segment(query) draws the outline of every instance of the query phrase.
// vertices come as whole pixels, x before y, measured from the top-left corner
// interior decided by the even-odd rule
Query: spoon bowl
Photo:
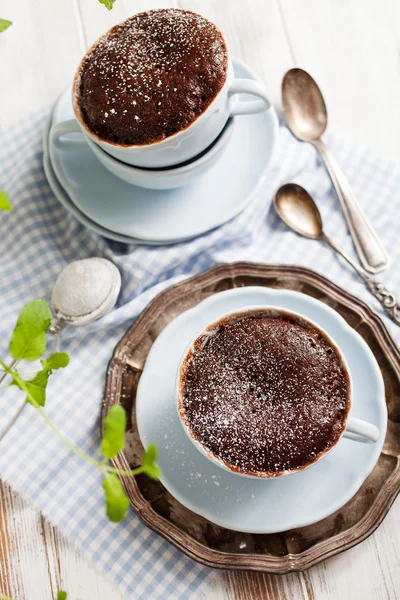
[[[288,71],[283,78],[282,87],[282,100],[285,113],[286,119],[290,128],[297,138],[302,141],[313,142],[319,140],[327,128],[328,121],[327,110],[324,99],[318,86],[314,79],[305,71],[299,68],[293,68]]]
[[[297,233],[305,237],[323,242],[330,246],[334,251],[341,255],[344,260],[355,270],[362,279],[371,293],[376,297],[381,304],[388,315],[400,326],[400,305],[397,301],[396,296],[391,292],[381,283],[376,280],[358,265],[331,240],[324,232],[322,220],[320,213],[314,201],[310,195],[305,189],[298,185],[293,183],[289,183],[282,186],[277,192],[274,199],[274,206],[278,214],[285,223],[293,230]]]
[[[309,193],[299,185],[293,183],[289,183],[281,187],[276,194],[274,201],[275,208],[278,214],[285,223],[295,231],[300,234],[311,239],[318,239],[322,237],[323,231],[322,219],[318,208]]]
[[[51,328],[50,332],[55,333],[67,325],[72,326],[86,325],[102,317],[112,310],[117,300],[121,286],[121,277],[118,269],[110,260],[95,257],[74,261],[66,266],[59,275],[53,289],[51,300],[51,305],[56,321]]]

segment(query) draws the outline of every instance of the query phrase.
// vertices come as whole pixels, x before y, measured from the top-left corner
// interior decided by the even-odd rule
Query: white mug
[[[211,145],[221,132],[230,117],[246,115],[262,112],[267,110],[272,106],[266,86],[259,82],[249,79],[235,79],[231,57],[228,50],[228,67],[226,80],[222,88],[204,112],[200,114],[194,122],[184,129],[158,142],[142,145],[124,145],[106,141],[91,131],[84,121],[79,108],[79,86],[81,70],[86,57],[99,41],[97,41],[84,57],[75,75],[72,94],[72,102],[75,116],[85,136],[97,144],[107,153],[117,159],[127,164],[144,168],[157,168],[170,167],[190,160],[198,155]],[[75,130],[67,121],[54,126],[50,134],[53,139]],[[257,97],[257,100],[237,101],[237,94],[249,94]]]
[[[209,334],[223,320],[231,316],[239,316],[248,313],[266,312],[276,316],[280,313],[288,314],[295,320],[308,324],[323,334],[337,353],[348,374],[350,387],[349,402],[350,406],[346,417],[344,429],[334,445],[326,450],[313,462],[306,465],[300,469],[289,470],[279,474],[278,477],[293,474],[306,469],[325,457],[337,444],[343,435],[350,433],[373,442],[377,441],[380,433],[378,428],[373,424],[357,418],[352,415],[352,386],[351,373],[346,360],[340,350],[327,333],[318,325],[309,319],[297,313],[282,308],[263,306],[254,306],[226,313],[202,330],[194,339],[186,350],[179,364],[176,379],[176,395],[178,415],[185,432],[196,448],[212,462],[221,468],[241,476],[252,478],[274,478],[278,475],[265,474],[253,474],[241,472],[236,469],[232,469],[219,457],[215,455],[194,436],[185,418],[185,412],[182,406],[183,389],[181,371],[185,364],[188,353],[193,350],[195,342],[200,336]],[[358,440],[352,437],[351,439]]]

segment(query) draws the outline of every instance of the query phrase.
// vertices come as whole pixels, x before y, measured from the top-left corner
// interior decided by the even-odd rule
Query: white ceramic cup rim
[[[187,436],[198,450],[212,462],[225,470],[243,477],[253,478],[275,479],[279,477],[290,475],[301,472],[317,463],[333,450],[346,432],[355,434],[361,438],[366,438],[372,442],[376,442],[379,436],[379,429],[374,425],[351,415],[353,403],[352,401],[353,387],[351,372],[346,359],[338,346],[327,332],[319,325],[309,318],[297,312],[280,307],[263,305],[245,307],[224,313],[203,328],[192,340],[185,350],[179,363],[177,371],[175,387],[176,405],[179,419]],[[301,322],[302,321],[321,332],[336,351],[347,373],[349,384],[349,391],[348,400],[349,406],[345,421],[345,425],[340,435],[334,444],[319,455],[316,460],[298,469],[289,470],[275,474],[267,473],[256,473],[242,472],[236,468],[232,468],[224,461],[201,443],[193,434],[182,414],[181,401],[181,371],[188,353],[192,350],[197,339],[222,321],[232,316],[255,312],[284,313]]]

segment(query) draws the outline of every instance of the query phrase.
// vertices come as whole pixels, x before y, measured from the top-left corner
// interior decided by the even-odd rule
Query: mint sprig
[[[115,458],[125,445],[126,413],[122,406],[118,405],[113,405],[104,421],[104,432],[101,444],[101,450],[105,460]],[[106,473],[103,482],[103,486],[105,493],[105,501],[107,514],[110,520],[116,522],[121,520],[125,517],[129,504],[129,500],[120,481],[114,474]],[[152,443],[144,452],[142,456],[142,465],[128,473],[137,475],[143,473],[154,479],[158,478],[161,472],[160,468],[155,463],[157,456],[157,449]],[[125,472],[119,471],[120,474],[126,474]]]
[[[26,398],[26,402],[32,404],[30,398],[34,397],[38,405],[42,407],[45,406],[46,400],[46,388],[48,383],[49,377],[49,373],[45,371],[39,371],[32,380],[25,381],[25,387],[28,391]],[[16,385],[21,388],[20,380],[17,380]]]
[[[8,20],[4,19],[0,19],[0,33],[4,31],[9,28],[12,24],[12,22]]]
[[[0,210],[8,212],[14,208],[9,200],[9,195],[4,191],[0,190]]]
[[[46,350],[46,332],[51,324],[52,314],[45,300],[38,300],[34,300],[25,305],[19,316],[11,338],[9,349],[11,356],[16,360],[21,360],[34,361],[40,358]]]
[[[157,449],[154,444],[150,444],[143,454],[142,457],[142,466],[143,472],[145,472],[150,478],[154,479],[158,479],[161,474],[161,470],[155,463],[157,456]]]
[[[112,9],[115,2],[115,0],[99,0],[99,2],[105,6],[108,10],[110,10]]]
[[[125,518],[129,505],[129,500],[125,493],[122,485],[116,474],[110,473],[105,475],[103,482],[103,486],[105,493],[105,497],[106,513],[111,522],[120,522]]]
[[[63,352],[58,352],[53,354],[47,359],[41,360],[42,370],[38,371],[32,379],[28,380],[23,380],[25,385],[29,392],[25,400],[32,405],[30,398],[32,395],[41,407],[45,406],[46,398],[46,389],[50,375],[52,375],[54,370],[57,370],[61,368],[65,368],[69,362],[69,355]],[[18,377],[17,381],[14,379],[13,384],[18,386],[21,390],[26,388],[21,388],[21,381]]]
[[[115,458],[124,447],[125,443],[126,415],[125,411],[121,405],[115,405],[111,407],[108,415],[104,420],[104,432],[101,444],[101,449],[103,456],[107,459]]]
[[[47,358],[48,359],[40,360],[44,371],[49,372],[47,373],[52,374],[54,370],[57,370],[61,368],[65,368],[69,363],[69,357],[67,353],[63,352],[56,352]]]
[[[134,469],[121,470],[112,466],[107,462],[115,457],[124,449],[127,420],[124,408],[118,404],[112,407],[104,421],[104,433],[100,448],[103,459],[99,460],[88,455],[68,440],[57,428],[43,409],[46,403],[46,390],[50,376],[57,370],[68,366],[69,358],[65,352],[57,352],[40,361],[41,366],[30,379],[25,379],[17,367],[20,361],[35,361],[42,357],[47,345],[46,334],[52,319],[52,313],[44,300],[33,300],[24,306],[19,316],[10,341],[9,350],[14,360],[10,366],[0,359],[0,382],[7,376],[12,380],[8,385],[15,385],[25,394],[26,402],[33,406],[58,438],[75,454],[100,470],[103,476],[102,486],[105,494],[106,514],[112,522],[121,521],[126,515],[130,503],[118,476],[134,476],[143,473],[154,479],[158,478],[161,472],[156,464],[157,452],[155,445],[150,445],[143,454],[141,466]],[[10,427],[16,416],[6,429]]]

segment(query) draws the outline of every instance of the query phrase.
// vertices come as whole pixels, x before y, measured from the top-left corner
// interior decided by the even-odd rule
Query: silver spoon
[[[328,244],[333,250],[341,255],[353,268],[361,277],[370,291],[379,301],[390,317],[400,326],[400,319],[399,306],[395,296],[388,291],[383,284],[378,282],[367,273],[337,247],[335,243],[327,236],[323,230],[323,225],[320,213],[314,201],[310,195],[305,189],[298,185],[293,183],[289,183],[281,187],[276,194],[274,201],[275,209],[283,221],[297,233],[308,238],[324,242]]]
[[[111,261],[101,258],[89,258],[72,262],[65,267],[59,275],[54,286],[51,299],[51,305],[55,319],[48,332],[56,335],[56,350],[59,350],[60,342],[60,332],[67,326],[75,326],[86,325],[93,322],[112,310],[117,300],[121,286],[121,278],[119,270]],[[24,399],[14,416],[0,435],[0,441],[4,438],[22,412],[27,403]],[[5,372],[0,378],[0,384],[7,374]],[[16,361],[12,361],[10,368],[14,365]]]
[[[282,101],[287,123],[291,131],[299,140],[312,143],[322,156],[338,196],[356,249],[362,265],[366,270],[375,273],[388,267],[389,261],[388,256],[379,238],[369,222],[338,163],[321,139],[326,129],[328,121],[327,111],[323,96],[316,82],[306,71],[298,68],[292,68],[285,74],[282,84]]]

